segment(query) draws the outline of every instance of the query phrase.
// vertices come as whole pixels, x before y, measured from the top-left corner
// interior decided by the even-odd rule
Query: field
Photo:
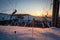
[[[0,26],[0,40],[60,40],[60,28],[50,27],[52,28],[41,28],[29,27],[16,26]]]

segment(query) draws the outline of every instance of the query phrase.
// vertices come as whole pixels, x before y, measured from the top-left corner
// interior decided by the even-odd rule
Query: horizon
[[[27,15],[33,16],[35,15],[26,14],[22,14],[22,12],[21,15]],[[12,14],[2,13],[0,13],[0,15],[3,14],[12,15]],[[41,16],[35,16],[36,17],[45,17],[45,15]],[[14,14],[15,15],[20,15],[20,14]],[[46,16],[49,17],[53,17],[51,16]]]

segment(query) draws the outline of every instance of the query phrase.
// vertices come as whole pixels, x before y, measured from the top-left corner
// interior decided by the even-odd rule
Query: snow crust
[[[16,26],[0,26],[0,40],[60,40],[60,28],[50,27],[52,28],[41,28],[29,27]],[[16,33],[13,32],[16,31]]]

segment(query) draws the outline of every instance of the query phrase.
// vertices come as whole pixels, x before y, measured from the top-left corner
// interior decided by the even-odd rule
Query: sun
[[[41,14],[39,13],[37,13],[36,16],[41,16]]]
[[[38,10],[33,13],[35,17],[36,16],[41,16],[40,10],[39,12]]]

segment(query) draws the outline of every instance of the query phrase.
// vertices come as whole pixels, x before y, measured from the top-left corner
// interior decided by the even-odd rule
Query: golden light
[[[41,16],[41,11],[37,10],[38,11],[33,12],[33,15],[36,16]]]
[[[37,16],[41,16],[41,14],[39,13],[34,14]]]
[[[18,11],[19,15],[20,13],[24,14],[22,13],[28,13],[33,16],[40,16],[38,17],[45,16],[47,13],[47,11],[41,11],[43,10],[39,11],[41,10],[35,10],[37,11],[32,11],[22,12]],[[48,10],[48,15],[46,16],[51,16],[52,15],[52,11]]]

